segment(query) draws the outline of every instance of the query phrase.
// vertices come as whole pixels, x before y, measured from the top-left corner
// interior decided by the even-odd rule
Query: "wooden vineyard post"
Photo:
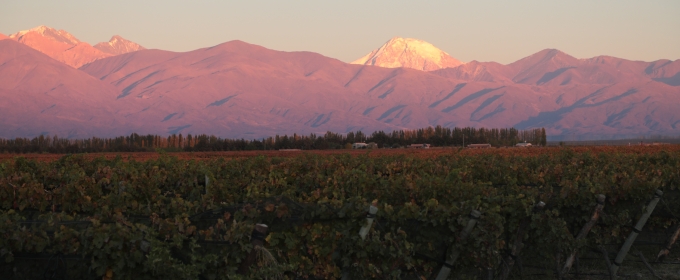
[[[604,203],[606,198],[606,196],[600,193],[597,197],[597,204],[593,213],[590,220],[585,224],[576,237],[576,240],[584,239],[589,232],[592,228],[597,222],[600,216],[600,214],[604,207]],[[574,250],[569,257],[565,263],[562,269],[561,275],[564,276],[568,274],[573,264],[576,257],[577,252],[578,251]]]
[[[264,246],[264,242],[267,235],[268,230],[268,226],[265,224],[256,224],[253,230],[251,237],[251,243],[253,247],[244,261],[239,265],[238,273],[244,275],[248,274],[249,269],[251,265],[255,262],[257,253],[256,247],[260,246],[260,247]]]
[[[206,175],[204,175],[205,177],[204,176],[205,180],[205,194],[208,195],[209,195],[209,188],[208,190],[209,184],[209,177]]]
[[[366,220],[366,225],[362,226],[359,232],[359,234],[362,240],[364,240],[370,229],[374,220],[376,214],[377,214],[378,210],[377,206],[377,202],[374,201],[369,208],[368,215],[367,213]]]
[[[611,274],[615,277],[621,265],[632,245],[646,223],[660,199],[663,194],[661,190],[657,189],[652,200],[645,209],[645,211],[638,221],[632,232],[629,235],[620,250],[610,268]]]
[[[557,278],[559,279],[563,279],[563,274],[561,269],[560,268],[562,254],[559,250],[555,255],[555,270],[557,274]],[[518,259],[519,261],[519,258]]]
[[[599,248],[601,253],[603,254],[603,258],[604,258],[607,269],[609,272],[610,280],[615,280],[616,276],[613,274],[611,268],[612,266],[611,262],[609,258],[609,254],[605,247],[606,246],[601,245]]]
[[[678,239],[680,236],[680,224],[679,222],[677,226],[674,233],[668,240],[665,247],[658,253],[657,257],[657,261],[662,261],[670,252],[671,248]]]
[[[578,279],[580,276],[580,260],[578,256],[576,256],[575,259],[575,275]]]
[[[377,205],[377,201],[374,201],[369,207],[368,214],[367,212],[366,219],[366,224],[361,227],[359,233],[360,238],[364,241],[374,221],[376,215],[378,211]],[[344,280],[349,280],[351,279],[349,270],[343,267],[341,279]]]
[[[517,257],[518,257],[523,245],[522,241],[525,234],[531,222],[531,216],[527,217],[521,222],[516,235],[515,240],[512,246],[510,253],[502,265],[501,278],[503,280],[508,279],[510,273]],[[541,201],[533,207],[533,212],[537,212],[541,210],[545,207],[545,203]]]
[[[448,255],[447,259],[437,275],[436,280],[443,280],[447,279],[453,266],[460,254],[458,250],[453,249],[450,255]],[[472,210],[470,214],[470,219],[466,226],[460,234],[459,239],[462,243],[467,238],[481,216],[481,212],[476,210]]]

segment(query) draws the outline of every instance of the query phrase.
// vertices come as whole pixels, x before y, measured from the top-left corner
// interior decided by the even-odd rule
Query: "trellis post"
[[[585,224],[576,237],[576,240],[584,239],[589,232],[592,228],[597,222],[600,216],[600,214],[604,207],[604,203],[606,199],[606,195],[600,194],[597,197],[597,204],[593,213],[590,220]],[[561,275],[564,276],[568,274],[576,258],[577,250],[574,250],[569,257],[565,263],[562,269]]]
[[[622,263],[635,240],[643,228],[663,194],[661,190],[657,189],[655,193],[653,198],[645,208],[645,211],[638,221],[636,225],[631,232],[624,243],[616,257],[610,268],[611,274],[615,277]]]
[[[448,255],[447,259],[440,270],[435,280],[443,280],[447,279],[449,275],[454,264],[460,255],[460,251],[457,250],[453,248],[451,254]],[[470,214],[470,219],[466,226],[460,234],[459,239],[461,243],[463,241],[467,238],[481,216],[481,212],[476,210],[472,210]]]
[[[244,275],[248,274],[249,269],[251,265],[255,262],[257,253],[256,247],[258,246],[262,247],[266,238],[268,230],[268,226],[265,224],[256,224],[252,232],[251,237],[251,243],[253,246],[246,258],[239,266],[238,273]]]
[[[504,265],[502,265],[501,278],[503,280],[508,279],[510,273],[517,257],[518,257],[521,250],[523,246],[523,238],[531,222],[531,216],[525,218],[519,226],[516,236],[509,255],[505,260]],[[542,201],[540,201],[534,205],[532,212],[534,213],[539,211],[543,209],[546,204]]]

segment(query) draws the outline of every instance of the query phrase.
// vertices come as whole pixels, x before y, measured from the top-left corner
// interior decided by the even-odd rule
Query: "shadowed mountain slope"
[[[239,41],[234,41],[188,52],[147,50],[118,36],[92,47],[64,31],[42,26],[11,35],[14,40],[0,40],[0,137],[34,136],[44,134],[73,137],[112,136],[134,133],[167,135],[175,133],[208,134],[251,139],[279,134],[363,131],[367,132],[433,126],[517,127],[522,128],[545,127],[552,139],[591,139],[680,134],[680,121],[677,110],[680,106],[680,61],[660,60],[652,62],[631,61],[607,56],[579,59],[554,49],[547,49],[507,65],[491,62],[473,61],[463,64],[428,43],[413,39],[394,38],[362,59],[361,65],[349,64],[311,52],[281,52]],[[77,69],[67,66],[85,63],[91,62]]]
[[[459,66],[433,71],[431,73],[444,77],[467,81],[479,81],[505,83],[513,83],[511,78],[515,72],[510,67],[494,62],[484,62],[472,61]]]
[[[0,40],[0,109],[2,122],[0,122],[0,137],[33,136],[45,134],[73,137],[108,136],[119,135],[127,131],[126,125],[117,113],[123,108],[135,105],[116,101],[117,92],[115,88],[92,77],[83,72],[68,66],[13,40]]]
[[[597,137],[603,135],[658,133],[672,133],[678,130],[677,118],[670,108],[680,105],[673,97],[680,93],[677,88],[655,81],[643,74],[636,81],[621,74],[593,80],[588,72],[615,66],[625,62],[609,62],[602,66],[590,61],[576,59],[555,50],[547,50],[510,65],[474,62],[456,67],[432,72],[425,72],[404,68],[388,68],[348,64],[310,52],[280,52],[238,41],[232,41],[212,47],[183,53],[147,50],[100,60],[82,67],[84,71],[115,86],[121,92],[116,98],[138,104],[143,109],[130,115],[155,133],[205,133],[234,137],[257,137],[281,133],[322,133],[326,131],[346,132],[361,129],[366,131],[421,127],[430,125],[494,127],[505,126],[545,126],[552,135],[560,134],[570,137]],[[644,71],[638,64],[632,63],[627,72]],[[559,70],[568,67],[579,70],[574,73]],[[573,82],[565,83],[565,72]]]

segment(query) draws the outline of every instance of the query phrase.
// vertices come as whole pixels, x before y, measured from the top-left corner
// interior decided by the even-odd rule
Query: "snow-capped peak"
[[[114,35],[108,42],[102,42],[95,45],[94,47],[102,51],[113,55],[117,55],[136,51],[146,49],[138,44],[131,41],[127,40],[122,37],[118,35]]]
[[[53,28],[43,25],[41,25],[34,28],[27,30],[23,30],[16,33],[9,35],[10,38],[18,40],[22,37],[30,33],[34,33],[42,35],[44,37],[57,41],[73,45],[80,43],[78,39],[71,34],[63,30],[57,30]]]
[[[441,50],[429,43],[421,40],[410,38],[394,37],[379,48],[375,50],[363,57],[350,63],[357,64],[372,65],[389,68],[393,68],[404,67],[427,71],[431,71],[446,68],[460,66],[461,62],[452,57],[447,53]]]

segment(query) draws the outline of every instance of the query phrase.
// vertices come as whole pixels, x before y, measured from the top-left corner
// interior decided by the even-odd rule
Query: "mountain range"
[[[59,61],[76,68],[99,59],[144,49],[142,46],[118,36],[113,36],[109,42],[102,42],[93,46],[87,43],[81,41],[69,33],[63,30],[58,30],[45,26],[39,26],[32,29],[22,31],[9,35],[10,38],[39,51]]]
[[[173,133],[210,134],[224,137],[252,139],[280,134],[363,131],[367,132],[433,126],[517,127],[521,129],[545,126],[550,139],[602,139],[632,137],[644,135],[680,135],[680,60],[634,61],[606,56],[578,59],[558,50],[546,49],[506,65],[494,62],[461,62],[426,42],[407,38],[394,38],[354,63],[347,63],[312,52],[282,52],[239,41],[233,41],[187,52],[149,50],[116,35],[108,42],[90,46],[64,31],[42,26],[0,38],[0,137],[29,137],[45,134],[76,138],[117,136],[131,133],[168,135]]]

